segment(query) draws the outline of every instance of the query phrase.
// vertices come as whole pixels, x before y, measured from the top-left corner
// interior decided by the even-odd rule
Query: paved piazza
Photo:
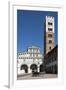
[[[17,76],[18,81],[19,80],[23,80],[34,79],[44,79],[49,78],[47,79],[52,78],[57,78],[58,77],[57,74],[45,74],[37,76],[32,76],[32,74],[23,74],[25,75],[21,75]]]

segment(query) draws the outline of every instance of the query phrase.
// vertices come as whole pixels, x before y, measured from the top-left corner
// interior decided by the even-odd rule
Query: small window
[[[48,28],[48,31],[52,31],[52,28]]]
[[[49,50],[51,50],[51,46],[50,45]]]
[[[48,25],[52,25],[52,23],[50,22],[48,22]]]
[[[48,37],[52,37],[52,34],[48,34]]]
[[[49,40],[49,43],[52,43],[52,40]]]
[[[22,60],[22,57],[21,58]]]
[[[23,61],[25,62],[25,58]]]
[[[32,57],[32,54],[30,54],[30,57]]]
[[[20,56],[20,53],[19,54]]]
[[[21,59],[21,57],[18,58]]]
[[[38,56],[38,54],[35,55]]]

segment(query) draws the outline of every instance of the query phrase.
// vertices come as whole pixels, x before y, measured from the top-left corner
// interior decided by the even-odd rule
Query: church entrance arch
[[[36,64],[32,64],[30,67],[31,70],[32,68],[32,72],[37,72],[37,65]]]
[[[26,64],[22,64],[24,65],[21,65],[21,70],[24,70],[26,74],[27,72],[28,74],[28,66]]]
[[[44,67],[42,63],[40,66],[40,72],[43,72],[44,71]]]

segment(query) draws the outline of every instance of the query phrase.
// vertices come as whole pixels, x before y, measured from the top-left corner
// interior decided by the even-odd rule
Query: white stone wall
[[[37,67],[41,65],[42,63],[42,58],[38,59],[25,59],[25,62],[24,59],[18,59],[18,74],[22,74],[22,70],[20,70],[21,65],[26,64],[27,65],[29,70],[28,69],[28,73],[31,73],[30,67],[32,64],[36,64],[37,66]]]
[[[46,16],[46,32],[48,32],[48,28],[52,28],[53,30],[53,34],[54,32],[54,17],[50,16]],[[52,23],[52,25],[48,25],[48,22]]]
[[[19,66],[17,67],[17,72],[18,74],[24,74],[25,73],[24,70],[22,70],[20,69],[22,65],[24,65],[24,64],[28,66],[28,73],[31,73],[33,71],[30,69],[30,67],[32,64],[36,64],[38,68],[38,72],[39,72],[39,68],[43,61],[42,60],[43,59],[43,55],[42,54],[41,55],[39,49],[37,50],[37,53],[35,48],[31,50],[31,52],[30,52],[30,49],[28,49],[28,52],[24,52],[24,53],[18,53],[18,64],[17,65]],[[32,50],[33,50],[33,53],[32,53]],[[35,52],[36,52],[36,53]],[[32,54],[32,55],[31,55]]]

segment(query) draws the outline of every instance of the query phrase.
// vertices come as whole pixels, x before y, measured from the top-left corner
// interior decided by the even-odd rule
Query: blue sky
[[[44,51],[44,31],[45,27],[44,29],[44,24],[46,16],[53,16],[55,19],[55,46],[58,42],[58,38],[57,40],[58,35],[57,31],[58,33],[58,13],[57,12],[45,11],[37,11],[23,10],[17,10],[17,52],[22,52],[27,50],[27,47],[35,46],[40,47],[41,53],[45,52]]]

